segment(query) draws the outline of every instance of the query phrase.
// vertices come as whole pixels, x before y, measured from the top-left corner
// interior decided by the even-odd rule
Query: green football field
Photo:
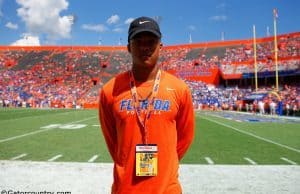
[[[300,119],[259,116],[255,115],[226,112],[196,112],[196,123],[195,138],[191,147],[181,163],[192,164],[226,164],[265,165],[269,164],[284,165],[296,165],[300,164]],[[50,109],[46,110],[36,109],[8,109],[0,108],[0,160],[48,161],[81,162],[112,162],[108,152],[100,129],[97,110],[92,110]]]

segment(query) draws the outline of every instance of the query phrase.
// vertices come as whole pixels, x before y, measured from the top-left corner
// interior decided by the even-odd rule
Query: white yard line
[[[284,157],[281,157],[281,159],[293,165],[297,165],[297,163],[288,159]]]
[[[11,160],[16,160],[24,157],[28,155],[26,153],[22,153],[24,154],[21,154],[10,159]]]
[[[10,137],[11,138],[1,139],[0,142],[1,143],[17,139],[28,136],[36,134],[50,130],[54,129],[52,128],[53,129],[49,128],[48,129],[44,129],[31,132],[16,136]]]
[[[281,147],[294,151],[300,153],[300,150],[297,149],[286,145],[282,144],[276,142],[259,136],[249,132],[244,131],[235,127],[222,123],[208,118],[206,117],[202,117],[202,118],[215,123],[226,127],[229,128],[230,128],[241,133],[251,136],[264,141]]]
[[[58,154],[60,155],[57,155],[53,157],[48,160],[50,162],[52,162],[58,159],[59,158],[60,158],[64,155]]]
[[[214,164],[213,160],[209,157],[205,157],[205,161],[206,160],[208,164],[213,165]]]
[[[90,161],[90,163],[95,161],[98,157],[98,155],[94,155],[93,157],[88,160],[89,163]]]
[[[251,159],[247,157],[243,158],[251,164],[254,165],[258,164],[256,162]]]
[[[43,129],[27,133],[20,135],[15,136],[4,139],[1,139],[0,142],[1,143],[17,139],[28,136],[44,132],[46,131],[56,129],[54,128],[45,128],[47,129]],[[92,117],[84,119],[81,120],[68,123],[66,124],[72,124],[76,123],[81,122],[95,118],[97,117],[95,116],[96,117]]]

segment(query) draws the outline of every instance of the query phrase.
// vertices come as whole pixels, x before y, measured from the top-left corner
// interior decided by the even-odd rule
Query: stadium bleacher
[[[40,108],[44,107],[63,108],[97,108],[98,92],[102,85],[115,75],[131,68],[131,58],[124,46],[113,47],[93,46],[89,47],[75,46],[51,46],[29,47],[0,46],[0,106],[11,107],[31,107]],[[224,109],[249,111],[246,104],[243,100],[246,96],[254,92],[254,65],[253,40],[240,40],[169,46],[164,46],[159,61],[162,69],[174,74],[187,82],[192,91],[195,108]],[[290,115],[299,113],[300,103],[300,88],[299,84],[300,66],[300,32],[278,35],[278,69],[279,75],[282,79],[278,96],[267,95],[263,100],[268,111],[270,103],[281,98],[284,111]],[[270,82],[275,79],[274,50],[274,42],[272,37],[257,38],[257,64],[259,84],[259,91],[269,93],[274,90],[274,83]],[[238,84],[227,84],[236,81],[246,80],[248,84],[244,84],[241,88]],[[258,102],[252,101],[253,105]],[[270,80],[266,81],[269,76]]]

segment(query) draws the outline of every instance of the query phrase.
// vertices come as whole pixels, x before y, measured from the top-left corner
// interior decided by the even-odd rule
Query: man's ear
[[[130,54],[131,52],[130,43],[127,44],[127,49]]]
[[[160,41],[160,51],[162,49],[163,45],[162,41],[161,43]]]

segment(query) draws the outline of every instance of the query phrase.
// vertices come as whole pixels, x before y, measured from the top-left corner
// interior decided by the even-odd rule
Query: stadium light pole
[[[274,8],[273,11],[274,28],[274,50],[275,64],[276,80],[276,91],[279,91],[278,82],[278,54],[277,39],[277,32],[276,21],[278,17],[278,13],[276,8]]]
[[[256,32],[255,25],[253,25],[253,42],[254,58],[254,62],[255,78],[255,90],[257,93],[258,89],[257,70],[257,55],[256,51],[257,53],[256,48]]]
[[[268,25],[266,31],[266,36],[269,37],[270,37],[270,30]]]
[[[71,33],[70,31],[71,35],[71,47],[73,51],[73,28],[72,30],[74,23],[75,25],[75,23],[77,19],[76,15],[74,14],[67,16],[69,21],[71,24]]]
[[[162,16],[154,16],[153,19],[159,24],[161,24],[162,18]]]
[[[189,37],[189,44],[192,44],[192,36],[190,32]]]
[[[102,38],[100,36],[98,39],[98,45],[102,45]]]
[[[225,39],[225,34],[223,30],[221,33],[221,41],[223,42]]]

